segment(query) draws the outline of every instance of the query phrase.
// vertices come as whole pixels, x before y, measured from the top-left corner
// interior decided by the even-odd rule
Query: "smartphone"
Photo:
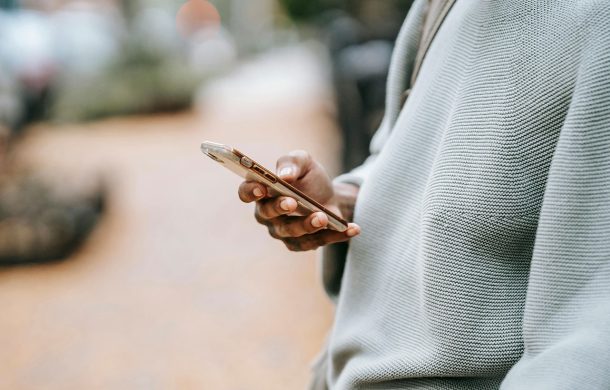
[[[279,177],[249,157],[237,150],[229,146],[217,143],[205,141],[201,145],[202,152],[214,160],[240,176],[248,180],[256,181],[270,188],[277,193],[281,195],[293,198],[297,201],[298,205],[310,212],[322,212],[326,214],[329,220],[328,227],[334,230],[341,232],[347,231],[348,223],[313,199]]]

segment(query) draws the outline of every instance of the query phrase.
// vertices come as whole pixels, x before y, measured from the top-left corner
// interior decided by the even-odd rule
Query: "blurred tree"
[[[280,0],[281,3],[289,15],[289,16],[298,21],[309,20],[318,16],[322,13],[331,9],[344,8],[347,4],[347,0]]]

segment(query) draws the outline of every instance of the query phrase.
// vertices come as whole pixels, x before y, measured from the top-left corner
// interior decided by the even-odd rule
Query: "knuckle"
[[[267,208],[267,204],[262,202],[258,202],[256,208],[257,211],[256,211],[260,218],[264,220],[269,219],[269,214]]]
[[[307,241],[301,246],[300,251],[310,251],[316,249],[311,243],[312,242]]]
[[[247,202],[247,200],[242,192],[240,192],[242,191],[238,192],[238,196],[240,200],[240,201],[245,202]]]
[[[290,239],[290,241],[293,247],[292,251],[296,251],[300,252],[309,250],[308,247],[308,242],[307,238],[300,237],[302,238],[294,238]]]
[[[266,223],[269,218],[266,208],[264,203],[260,202],[257,202],[256,205],[255,212],[255,216],[260,223]]]
[[[274,225],[274,229],[276,233],[279,237],[285,238],[286,237],[290,237],[286,224],[280,223]]]
[[[312,157],[309,152],[302,150],[297,150],[290,153],[292,160],[295,164],[300,166],[302,168],[310,166],[313,160]]]
[[[282,156],[277,160],[276,167],[279,167],[288,163],[292,163],[294,161],[294,157],[289,154],[291,153]]]
[[[310,237],[310,238],[307,239],[303,246],[303,249],[307,251],[316,249],[318,247],[316,244],[315,240]]]
[[[288,236],[294,237],[298,237],[302,235],[301,230],[297,224],[299,222],[293,222],[285,225],[284,230],[285,234]]]
[[[270,236],[276,239],[281,239],[281,236],[278,234],[276,226],[272,224],[271,224],[266,227],[268,227],[268,231]]]
[[[258,223],[266,225],[267,224],[267,220],[261,216],[259,212],[258,211],[258,207],[255,211],[254,215],[256,220]]]
[[[286,239],[282,240],[287,249],[291,251],[299,251],[299,248],[293,240],[289,239]]]
[[[249,198],[245,189],[243,186],[240,186],[238,190],[238,194],[239,198],[242,202],[248,202],[249,200]]]
[[[255,216],[257,219],[258,221],[259,217],[261,220],[263,217],[262,211],[261,209],[262,207],[260,202],[257,202],[255,208]]]
[[[287,237],[297,238],[302,236],[307,233],[302,226],[302,221],[298,220],[294,220],[289,222],[282,224],[279,232],[282,236]]]
[[[289,153],[288,156],[298,159],[309,160],[311,157],[310,153],[304,150],[294,150]]]

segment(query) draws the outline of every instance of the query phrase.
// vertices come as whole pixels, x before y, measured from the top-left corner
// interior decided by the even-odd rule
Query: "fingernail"
[[[294,167],[290,166],[286,166],[288,167],[284,167],[279,171],[278,175],[281,177],[293,176],[295,170]]]
[[[354,227],[351,227],[346,231],[346,235],[349,237],[353,237],[359,234],[359,229]]]
[[[257,187],[255,188],[254,188],[253,192],[254,196],[258,198],[259,197],[263,196],[263,193],[261,189]]]
[[[311,221],[311,225],[314,227],[319,228],[322,226],[321,222],[318,216],[315,216]]]
[[[292,209],[293,205],[293,200],[289,198],[288,198],[281,201],[280,206],[283,210],[288,211],[289,211]]]

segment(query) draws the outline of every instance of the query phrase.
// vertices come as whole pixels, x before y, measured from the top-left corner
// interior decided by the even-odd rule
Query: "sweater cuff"
[[[343,174],[335,178],[332,182],[339,183],[352,184],[360,187],[364,181],[366,175],[371,164],[364,164],[348,172]]]

